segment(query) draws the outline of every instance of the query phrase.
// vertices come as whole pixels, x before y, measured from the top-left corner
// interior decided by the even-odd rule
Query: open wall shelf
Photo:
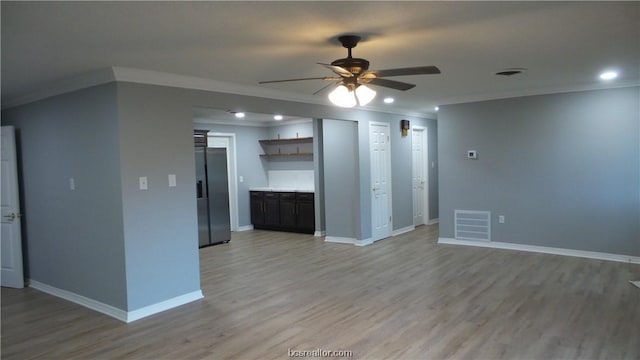
[[[293,159],[298,158],[303,161],[312,160],[313,158],[313,149],[312,145],[313,141],[313,137],[304,137],[302,138],[272,139],[259,140],[259,141],[263,148],[265,153],[260,155],[260,157],[271,160],[272,159]]]
[[[274,154],[260,154],[260,157],[270,158],[285,157],[313,157],[313,153],[284,153],[276,154],[278,153]]]
[[[277,139],[271,139],[259,140],[260,143],[264,145],[273,145],[286,144],[307,143],[312,143],[313,141],[313,137],[305,137],[303,138],[299,138]]]

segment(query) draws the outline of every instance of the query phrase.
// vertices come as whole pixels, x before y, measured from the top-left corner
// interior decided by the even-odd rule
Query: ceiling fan
[[[440,70],[435,66],[426,66],[369,71],[369,60],[352,57],[352,50],[362,38],[360,36],[352,35],[343,35],[338,38],[344,48],[348,48],[348,57],[334,60],[331,64],[317,63],[332,71],[339,76],[316,77],[266,81],[258,82],[260,84],[312,80],[322,80],[335,82],[316,91],[314,95],[319,93],[331,86],[338,85],[329,95],[329,99],[335,104],[344,107],[352,107],[356,105],[364,106],[375,97],[375,91],[366,86],[367,84],[385,87],[403,91],[413,88],[414,84],[385,79],[387,77],[413,75],[439,74]]]

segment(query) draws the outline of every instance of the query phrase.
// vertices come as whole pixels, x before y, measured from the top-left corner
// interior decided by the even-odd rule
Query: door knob
[[[14,213],[12,213],[8,215],[3,216],[9,221],[14,221],[16,219],[17,215]]]
[[[375,186],[371,189],[374,191],[379,190],[379,187]]]

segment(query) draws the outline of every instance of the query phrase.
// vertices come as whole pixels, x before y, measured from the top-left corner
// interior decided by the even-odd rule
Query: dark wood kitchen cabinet
[[[296,216],[297,226],[302,232],[309,233],[313,233],[315,230],[315,218],[314,195],[313,193],[296,193]]]
[[[314,193],[290,192],[278,192],[250,191],[251,220],[255,229],[259,229],[285,231],[307,233],[313,234],[315,229]]]
[[[264,193],[262,192],[250,191],[250,213],[252,224],[254,224],[254,228],[258,228],[255,226],[260,226],[264,225],[265,221],[264,214],[265,210],[264,209]]]
[[[297,226],[296,212],[296,193],[286,192],[288,193],[280,193],[280,204],[279,208],[280,214],[280,225],[281,227],[295,230]]]
[[[264,216],[264,225],[269,226],[278,226],[280,223],[279,200],[279,194],[274,192],[264,192],[264,209],[265,207]]]

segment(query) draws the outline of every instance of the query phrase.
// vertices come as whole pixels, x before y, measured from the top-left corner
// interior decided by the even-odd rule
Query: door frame
[[[430,183],[429,172],[429,168],[428,127],[414,125],[411,129],[412,139],[411,137],[412,145],[412,152],[413,150],[413,131],[423,131],[423,140],[422,144],[423,154],[423,168],[426,186],[424,190],[423,205],[423,224],[428,226],[430,217],[429,212],[429,191]],[[412,165],[412,170],[415,174],[415,169]],[[412,198],[415,202],[415,193]],[[414,215],[414,227],[415,225],[415,213]]]
[[[372,237],[374,242],[390,237],[393,231],[392,199],[392,187],[391,164],[391,144],[390,123],[374,121],[370,121],[368,128],[369,153],[370,171],[370,178],[371,214],[370,213]],[[388,186],[387,195],[387,211],[390,217],[388,232],[385,237],[377,238],[373,237],[375,227],[374,220],[374,214],[373,207],[374,197],[372,180],[373,176],[373,167],[371,166],[373,154],[372,149],[373,143],[371,137],[371,130],[372,126],[384,126],[386,129],[388,138],[386,143],[387,147],[386,155],[387,159],[386,163],[387,165],[386,174],[386,178]]]
[[[230,223],[231,231],[239,231],[239,220],[238,197],[238,186],[237,165],[236,134],[234,133],[207,132],[207,147],[211,147],[209,140],[213,137],[223,137],[229,139],[229,147],[231,151],[227,150],[228,175],[230,214]]]

